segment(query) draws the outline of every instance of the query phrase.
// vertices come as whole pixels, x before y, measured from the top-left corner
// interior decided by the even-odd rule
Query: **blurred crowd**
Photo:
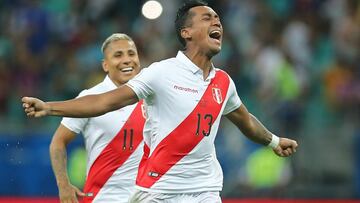
[[[290,184],[294,190],[287,195],[308,194],[314,190],[335,191],[337,196],[360,195],[360,187],[356,189],[356,174],[360,173],[360,162],[356,151],[360,144],[356,144],[360,136],[360,1],[356,0],[209,0],[210,5],[219,13],[224,29],[224,34],[222,52],[213,60],[216,66],[225,70],[231,75],[238,89],[239,96],[251,112],[255,115],[273,132],[297,139],[300,145],[298,155],[289,163],[284,163],[284,170],[279,181],[279,187]],[[61,100],[74,98],[83,88],[88,88],[102,80],[104,76],[101,66],[101,44],[112,32],[123,32],[129,34],[136,42],[142,66],[146,67],[153,62],[175,56],[179,47],[173,26],[176,10],[182,2],[177,0],[160,0],[163,6],[163,14],[157,20],[148,20],[141,15],[141,7],[145,0],[135,0],[128,1],[118,0],[1,0],[0,6],[0,133],[17,132],[21,133],[38,131],[52,133],[60,120],[55,118],[35,119],[26,119],[22,110],[20,98],[26,95],[35,96],[45,100]],[[224,192],[230,196],[237,194],[235,190],[242,190],[251,194],[249,175],[244,175],[245,167],[252,166],[248,156],[258,148],[241,137],[228,121],[224,120],[217,139],[219,157],[224,170],[225,182]]]

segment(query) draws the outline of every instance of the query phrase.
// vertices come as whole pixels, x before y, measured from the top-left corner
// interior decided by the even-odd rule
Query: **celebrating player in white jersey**
[[[294,153],[297,147],[296,141],[285,138],[280,138],[268,131],[253,115],[249,113],[237,94],[235,85],[227,73],[214,67],[211,60],[221,49],[223,30],[219,17],[216,12],[205,3],[200,1],[188,1],[178,10],[175,25],[178,38],[184,47],[184,51],[179,51],[176,57],[155,63],[144,69],[124,86],[110,92],[61,102],[44,102],[36,98],[26,97],[22,99],[25,111],[29,117],[39,117],[47,115],[81,117],[98,115],[136,102],[142,98],[147,107],[147,118],[144,128],[144,138],[145,144],[144,159],[140,164],[136,184],[137,190],[131,198],[131,202],[197,202],[216,203],[221,201],[219,193],[222,188],[223,175],[215,152],[214,141],[218,128],[221,115],[225,115],[249,138],[258,143],[272,147],[275,153],[280,156],[289,156]],[[89,108],[88,104],[94,103],[98,104]]]
[[[143,138],[142,133],[145,120],[143,114],[141,106],[142,102],[127,106],[118,110],[107,113],[101,116],[89,118],[64,118],[55,133],[50,146],[50,153],[53,170],[55,174],[59,190],[60,202],[78,202],[76,195],[83,197],[83,202],[100,202],[115,203],[128,202],[129,197],[134,188],[138,166],[143,153]],[[136,47],[134,42],[128,35],[120,33],[115,33],[106,39],[103,44],[102,49],[104,56],[102,66],[107,75],[103,81],[90,89],[82,91],[79,96],[80,97],[87,95],[103,93],[112,90],[125,83],[136,75],[140,70],[140,64]],[[66,147],[75,137],[79,133],[83,134],[88,157],[87,164],[87,176],[83,192],[71,184],[68,177],[66,169]],[[89,106],[97,105],[95,102]]]

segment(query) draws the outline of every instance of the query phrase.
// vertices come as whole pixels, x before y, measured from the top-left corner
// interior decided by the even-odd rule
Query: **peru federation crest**
[[[221,89],[217,88],[212,88],[212,92],[213,98],[218,104],[221,104],[223,100],[221,92]]]
[[[141,104],[141,109],[143,118],[146,119],[147,115],[146,114],[146,108],[144,104]]]

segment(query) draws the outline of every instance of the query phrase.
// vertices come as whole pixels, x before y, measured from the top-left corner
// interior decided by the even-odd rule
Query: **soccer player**
[[[83,197],[83,202],[100,202],[115,203],[128,202],[129,196],[133,192],[138,166],[142,156],[143,140],[142,132],[145,121],[141,107],[142,103],[139,103],[127,106],[116,111],[110,112],[101,116],[89,118],[64,118],[55,133],[50,146],[50,153],[53,170],[56,177],[61,202],[78,202],[77,195]],[[134,77],[140,70],[140,64],[136,47],[134,42],[128,35],[121,33],[115,33],[108,37],[104,42],[102,46],[102,52],[104,56],[102,66],[107,75],[103,81],[95,86],[80,93],[79,97],[92,94],[98,94],[112,90],[124,84],[130,79]],[[66,147],[75,137],[80,131],[83,135],[88,157],[87,164],[87,176],[83,192],[71,184],[69,180],[66,168]]]
[[[249,138],[258,143],[272,147],[275,153],[280,156],[289,156],[294,153],[297,147],[296,141],[274,135],[263,126],[253,115],[249,113],[237,94],[234,83],[227,73],[214,67],[211,60],[221,49],[223,30],[219,17],[216,12],[205,3],[200,1],[188,1],[178,10],[175,24],[177,35],[181,43],[184,47],[183,51],[179,51],[176,57],[157,62],[144,69],[125,85],[107,93],[89,96],[61,102],[44,102],[36,98],[26,97],[22,99],[26,114],[31,117],[39,117],[48,115],[61,116],[82,117],[98,115],[136,102],[143,98],[146,105],[147,118],[144,128],[144,158],[140,163],[136,183],[137,189],[132,197],[131,202],[208,202],[212,203],[221,202],[219,193],[222,189],[223,174],[216,156],[214,142],[220,120],[221,115],[225,115]],[[97,104],[90,107],[89,104]]]

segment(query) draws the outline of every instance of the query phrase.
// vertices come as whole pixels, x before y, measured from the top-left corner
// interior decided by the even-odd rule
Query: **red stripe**
[[[222,100],[220,104],[216,102],[212,92],[212,88],[219,88],[224,95],[222,98],[226,98],[229,85],[229,79],[226,73],[222,71],[217,71],[215,76],[204,93],[200,101],[190,114],[168,135],[158,144],[153,152],[146,162],[139,168],[136,184],[142,187],[149,188],[157,181],[173,166],[186,155],[193,150],[204,137],[202,134],[203,130],[207,131],[209,129],[208,122],[200,122],[200,135],[196,135],[198,119],[198,114],[203,115],[210,114],[213,116],[212,125],[218,116],[224,101]]]
[[[145,164],[148,159],[150,151],[150,149],[146,143],[145,141],[144,144],[143,155],[141,160],[142,161],[140,161],[138,170],[139,172],[142,171],[145,166]]]
[[[360,200],[340,199],[331,199],[333,200],[327,199],[259,199],[253,198],[255,199],[223,199],[222,203],[359,203],[360,201]]]
[[[243,199],[223,199],[222,202],[225,203],[359,203],[360,201],[355,199],[331,199],[333,200],[327,199],[245,199],[241,198]],[[59,203],[59,201],[58,197],[47,198],[39,197],[24,198],[20,197],[0,197],[0,203],[25,203],[23,202],[30,203]]]
[[[117,134],[108,145],[107,145],[96,159],[90,169],[84,188],[84,193],[91,193],[94,195],[91,197],[87,197],[83,198],[83,202],[86,203],[91,202],[96,196],[99,191],[116,170],[124,163],[137,148],[143,139],[143,129],[145,121],[143,116],[141,106],[143,101],[140,101],[135,108],[124,125]],[[132,146],[133,146],[130,150],[130,144],[131,140],[130,135],[131,128],[133,131]],[[126,140],[124,133],[126,129]],[[124,139],[125,141],[125,150],[124,147]]]

